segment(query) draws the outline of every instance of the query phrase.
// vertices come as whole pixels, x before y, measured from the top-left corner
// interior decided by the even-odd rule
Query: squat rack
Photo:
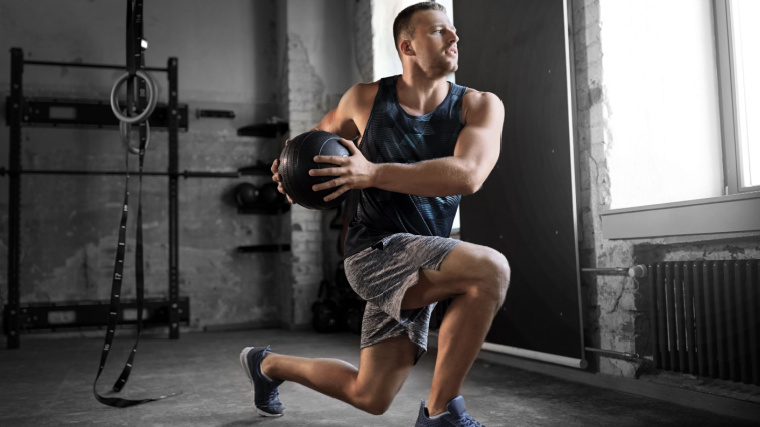
[[[20,330],[103,325],[103,314],[108,308],[108,302],[82,302],[20,305],[20,224],[21,175],[28,174],[82,175],[125,175],[127,171],[45,170],[23,170],[21,163],[22,127],[65,127],[118,128],[119,122],[114,116],[110,105],[104,101],[82,100],[63,100],[51,98],[24,98],[23,93],[23,74],[25,65],[124,70],[124,66],[96,64],[25,60],[21,48],[11,48],[11,92],[6,101],[6,121],[9,126],[9,169],[0,168],[0,176],[9,175],[8,270],[8,300],[4,312],[4,326],[8,349],[20,348]],[[241,172],[178,171],[178,132],[188,130],[188,106],[178,102],[178,58],[169,57],[166,68],[144,67],[145,71],[166,72],[169,87],[167,104],[159,104],[150,118],[151,127],[168,129],[169,163],[167,172],[144,172],[145,175],[169,177],[169,263],[168,300],[146,300],[147,322],[169,325],[169,339],[179,339],[179,322],[189,323],[189,298],[179,296],[178,223],[178,180],[180,176],[204,178],[233,178],[241,176]],[[121,323],[136,323],[122,316]],[[134,303],[125,303],[125,308],[134,307]],[[60,323],[60,318],[69,319]]]

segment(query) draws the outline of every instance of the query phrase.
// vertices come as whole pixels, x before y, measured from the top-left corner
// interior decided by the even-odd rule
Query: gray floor
[[[427,355],[414,370],[388,412],[381,416],[368,415],[341,402],[325,397],[297,384],[287,383],[281,386],[281,398],[287,409],[285,416],[277,419],[261,418],[251,411],[249,385],[238,365],[238,354],[243,346],[271,344],[274,351],[308,357],[336,357],[358,365],[358,337],[351,334],[326,335],[269,330],[239,332],[185,333],[180,340],[149,339],[142,341],[133,373],[124,395],[134,398],[183,391],[179,396],[126,409],[115,409],[100,404],[93,398],[92,389],[103,338],[91,338],[24,335],[19,350],[0,349],[0,427],[77,425],[82,426],[312,426],[413,426],[421,399],[426,398],[434,367],[434,357]],[[476,362],[463,389],[469,412],[484,425],[491,426],[747,426],[754,424],[656,400],[560,380],[540,374],[503,366]],[[132,342],[129,337],[118,337],[99,388],[103,393],[118,376]]]

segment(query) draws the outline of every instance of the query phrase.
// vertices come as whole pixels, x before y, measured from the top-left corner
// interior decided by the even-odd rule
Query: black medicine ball
[[[240,208],[245,208],[250,207],[256,204],[258,200],[259,196],[259,189],[252,184],[248,183],[239,183],[235,188],[234,193],[236,202]]]
[[[309,170],[333,167],[336,165],[321,163],[314,163],[313,158],[318,155],[337,156],[350,156],[349,150],[340,141],[340,137],[334,134],[322,131],[311,131],[299,135],[290,140],[280,155],[278,171],[281,177],[284,189],[294,202],[309,209],[328,209],[336,207],[348,196],[349,192],[344,193],[337,198],[327,202],[322,199],[338,189],[335,187],[319,191],[313,191],[311,186],[328,181],[334,177],[309,175]]]

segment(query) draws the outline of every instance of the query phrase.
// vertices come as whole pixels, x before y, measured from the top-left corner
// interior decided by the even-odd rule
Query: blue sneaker
[[[284,381],[279,381],[271,380],[265,377],[261,369],[261,365],[267,351],[271,351],[268,345],[267,347],[248,347],[242,350],[240,357],[240,363],[242,368],[250,380],[252,388],[252,402],[257,413],[263,416],[270,417],[277,417],[282,416],[285,409],[278,397],[279,393],[278,388]]]
[[[415,427],[484,427],[484,426],[473,419],[470,415],[466,413],[466,409],[463,397],[460,396],[450,401],[447,405],[447,411],[443,413],[430,418],[424,400],[422,401],[417,421]]]

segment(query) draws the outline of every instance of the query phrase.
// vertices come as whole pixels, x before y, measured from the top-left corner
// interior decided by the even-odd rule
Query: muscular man
[[[404,74],[354,86],[345,93],[336,109],[327,114],[315,129],[336,133],[352,154],[348,157],[318,156],[315,161],[338,165],[309,173],[337,177],[313,189],[335,188],[326,201],[354,188],[361,191],[355,219],[350,224],[345,245],[345,270],[352,287],[367,303],[362,326],[360,368],[335,359],[304,359],[271,352],[268,347],[248,347],[240,354],[241,364],[252,383],[255,410],[264,416],[280,416],[284,412],[276,388],[284,381],[294,381],[373,414],[384,414],[427,345],[428,322],[435,303],[453,297],[440,326],[437,362],[427,404],[423,399],[416,426],[480,426],[466,411],[459,390],[506,295],[510,274],[506,258],[493,249],[448,238],[460,197],[478,191],[497,161],[504,116],[503,103],[494,95],[447,82],[446,76],[458,68],[457,34],[441,5],[427,1],[405,8],[394,21],[394,36]],[[277,160],[272,166],[273,180],[280,183]],[[349,141],[360,137],[359,148]]]

